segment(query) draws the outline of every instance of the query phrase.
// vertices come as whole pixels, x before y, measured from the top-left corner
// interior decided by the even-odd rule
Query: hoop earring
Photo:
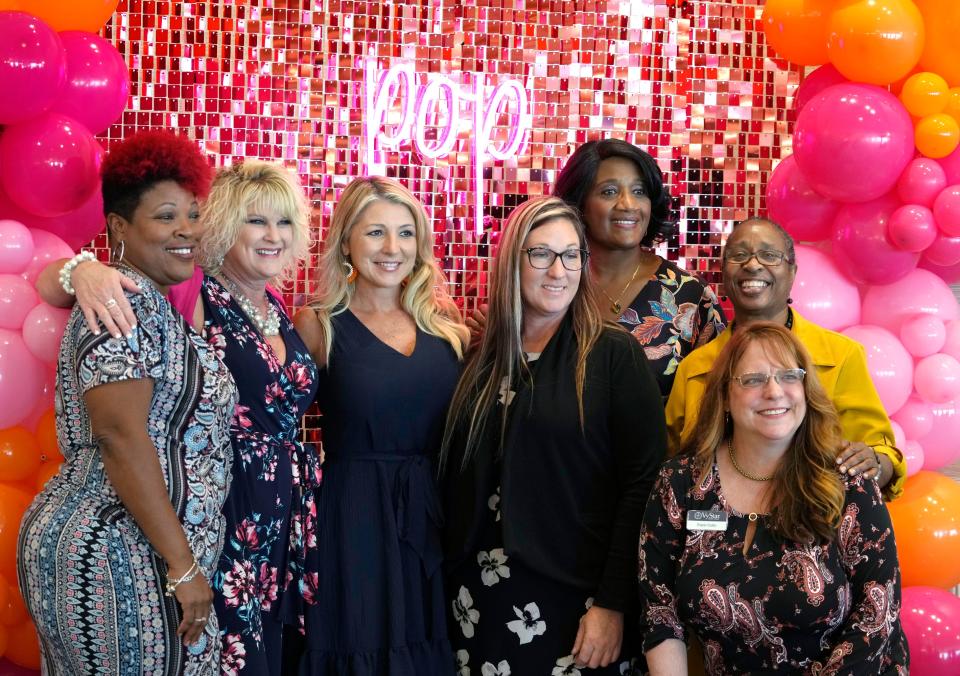
[[[121,263],[123,259],[125,251],[125,243],[122,239],[116,248],[111,249],[110,254],[110,263],[113,265],[117,265]]]
[[[345,261],[344,264],[347,270],[346,275],[347,283],[351,284],[354,283],[358,276],[358,273],[354,267],[349,261]]]

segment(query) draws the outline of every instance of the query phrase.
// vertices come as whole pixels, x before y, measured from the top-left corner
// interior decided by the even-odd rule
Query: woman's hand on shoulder
[[[76,301],[82,311],[88,326],[95,335],[100,333],[99,323],[114,337],[129,336],[137,325],[136,317],[124,291],[136,293],[142,292],[138,284],[114,268],[95,261],[80,263],[72,272],[71,281],[76,293]]]
[[[582,616],[572,653],[577,667],[594,669],[607,666],[612,663],[619,657],[622,644],[624,625],[623,613],[594,605]]]
[[[479,344],[485,329],[489,307],[487,303],[480,305],[469,314],[465,319],[465,324],[470,332],[470,344],[473,348]]]

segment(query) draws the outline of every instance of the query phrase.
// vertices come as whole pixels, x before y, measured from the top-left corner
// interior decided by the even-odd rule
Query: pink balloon
[[[766,193],[766,204],[769,217],[783,227],[798,241],[818,241],[829,238],[833,221],[839,207],[837,203],[824,198],[812,189],[800,171],[793,156],[789,156],[778,165],[770,177]]]
[[[0,124],[6,125],[34,118],[50,108],[61,91],[65,80],[65,56],[62,43],[56,32],[41,20],[26,13],[5,11],[0,13],[0,114]]]
[[[936,160],[944,171],[946,178],[946,185],[948,185],[960,183],[960,146],[949,155]]]
[[[940,351],[945,354],[949,354],[960,361],[960,320],[945,321],[945,341]]]
[[[908,440],[903,429],[898,423],[891,418],[890,423],[894,436],[894,442],[897,447],[901,447]]]
[[[833,260],[820,250],[799,244],[796,248],[797,272],[791,292],[794,307],[807,319],[826,328],[838,331],[860,322],[860,297],[856,285],[839,270]]]
[[[908,399],[913,387],[913,360],[895,335],[880,326],[860,325],[848,327],[841,333],[863,344],[866,353],[868,369],[877,392],[886,411],[894,412],[901,408]]]
[[[899,410],[891,415],[891,421],[897,423],[901,428],[906,439],[917,439],[925,437],[932,430],[934,422],[932,405],[912,394]]]
[[[898,334],[902,323],[914,315],[923,313],[935,315],[944,322],[960,318],[960,310],[949,286],[933,273],[926,270],[915,270],[896,282],[889,284],[873,286],[866,291],[862,307],[862,323],[882,326]]]
[[[950,267],[960,262],[960,236],[956,237],[944,235],[942,233],[937,235],[932,244],[923,251],[922,259],[940,267]]]
[[[24,342],[33,355],[44,362],[56,362],[64,329],[71,313],[70,309],[56,308],[41,302],[30,311],[23,322],[22,333]]]
[[[895,198],[889,195],[866,203],[844,205],[839,211],[834,222],[833,251],[838,267],[859,282],[869,284],[888,284],[902,278],[914,270],[919,259],[919,254],[898,249],[891,245],[887,237],[891,216],[898,206]]]
[[[74,250],[61,239],[54,234],[41,230],[32,230],[31,233],[35,246],[33,260],[20,275],[32,285],[46,266],[54,261],[66,258],[71,258],[74,254]]]
[[[0,328],[6,329],[19,330],[28,313],[40,301],[32,284],[26,281],[22,276],[14,274],[0,274]]]
[[[914,204],[907,204],[895,210],[891,215],[888,226],[888,238],[899,249],[910,252],[920,252],[929,247],[936,239],[938,232],[933,212],[925,206]]]
[[[946,676],[950,674],[960,674],[960,597],[940,588],[921,586],[903,588],[900,619],[910,650],[910,673],[914,676]]]
[[[57,216],[77,209],[87,201],[98,186],[102,149],[90,132],[80,123],[58,113],[49,113],[37,118],[6,128],[0,138],[0,180],[9,197],[27,211],[45,217]]]
[[[952,463],[960,454],[960,412],[957,408],[956,402],[951,401],[940,404],[932,404],[931,409],[933,416],[933,425],[930,433],[916,440],[922,445],[924,452],[924,469],[934,471],[938,470]]]
[[[849,82],[832,64],[825,64],[818,67],[804,78],[796,91],[794,109],[799,111],[814,97],[828,87]]]
[[[937,196],[934,202],[933,211],[934,217],[938,226],[943,233],[950,236],[960,236],[960,185],[955,184],[944,188]]]
[[[32,260],[34,248],[34,242],[29,230],[24,224],[13,220],[0,220],[0,273],[12,273],[17,274],[23,271]]]
[[[946,328],[944,322],[933,315],[923,314],[903,322],[899,333],[901,341],[908,351],[915,357],[925,357],[940,351],[946,340]]]
[[[914,440],[907,440],[899,447],[903,454],[906,465],[906,476],[909,477],[917,473],[923,469],[925,457],[923,449],[921,444]]]
[[[35,358],[25,345],[19,332],[0,328],[0,429],[14,426],[30,413],[43,390],[42,377],[44,368],[40,361]]]
[[[46,218],[32,214],[20,208],[9,198],[0,185],[0,218],[7,218],[19,221],[31,229],[45,230],[56,235],[62,239],[75,251],[87,245],[104,230],[105,220],[103,209],[102,193],[99,189],[95,190],[89,199],[76,210],[54,217]]]
[[[914,154],[913,125],[910,117],[898,99],[885,89],[872,85],[856,83],[832,85],[811,99],[799,113],[794,133],[794,156],[799,167],[813,188],[823,196],[843,202],[863,202],[879,198],[891,190]]]
[[[932,263],[921,256],[921,260],[918,264],[918,268],[932,272],[949,284],[960,282],[960,264],[955,264],[951,266],[940,266]]]
[[[950,355],[942,354],[935,354],[924,358],[917,363],[914,372],[914,385],[921,398],[930,403],[944,403],[960,397],[960,361]]]
[[[929,158],[918,158],[911,161],[904,170],[897,182],[897,193],[901,200],[905,203],[931,207],[936,197],[947,185],[946,173],[937,161]]]
[[[122,56],[110,42],[92,33],[77,31],[65,31],[60,33],[66,58],[66,84],[62,95],[52,107],[53,111],[60,112],[81,122],[94,134],[102,133],[113,123],[117,121],[126,106],[129,94],[129,74]]]

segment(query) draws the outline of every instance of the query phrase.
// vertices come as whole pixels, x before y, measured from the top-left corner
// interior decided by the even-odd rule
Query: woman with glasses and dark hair
[[[577,212],[558,198],[544,197],[519,205],[507,222],[494,263],[489,312],[481,344],[473,351],[452,399],[441,455],[441,487],[446,513],[444,540],[449,569],[448,586],[453,621],[450,632],[460,673],[507,674],[573,674],[585,666],[600,674],[633,674],[636,598],[636,548],[642,509],[665,448],[660,392],[637,342],[620,329],[606,324],[591,291],[585,236]]]
[[[706,673],[907,674],[909,663],[907,644],[900,623],[900,579],[893,528],[877,484],[862,474],[840,476],[835,470],[835,451],[843,436],[839,417],[815,374],[819,369],[795,333],[777,321],[740,326],[725,343],[707,377],[700,415],[679,456],[664,464],[646,507],[640,541],[639,571],[644,649],[652,676],[687,675],[686,641],[695,636],[703,643]]]
[[[840,472],[852,475],[863,473],[869,478],[877,479],[887,498],[892,499],[900,495],[906,476],[906,465],[902,454],[895,446],[891,425],[870,377],[863,347],[854,340],[811,323],[790,307],[790,294],[797,267],[792,238],[777,223],[754,217],[738,224],[729,235],[723,251],[723,283],[735,310],[735,322],[716,340],[696,350],[680,364],[666,409],[670,448],[675,451],[688,439],[702,406],[706,380],[721,350],[737,329],[759,321],[771,321],[790,328],[811,355],[819,380],[838,412],[845,441],[837,449],[836,463]]]

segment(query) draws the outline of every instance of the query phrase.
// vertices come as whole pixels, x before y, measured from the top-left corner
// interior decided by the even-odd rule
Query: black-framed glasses
[[[746,373],[735,377],[735,379],[743,388],[750,389],[758,388],[766,385],[769,381],[771,377],[780,385],[791,385],[803,383],[806,371],[801,368],[793,368],[791,369],[779,369],[771,373]]]
[[[545,247],[532,247],[524,250],[532,267],[536,269],[549,269],[559,257],[564,268],[569,271],[578,271],[582,269],[589,255],[588,250],[575,248],[557,252]]]
[[[786,254],[782,252],[773,250],[761,250],[753,252],[742,250],[724,253],[724,260],[733,263],[743,265],[747,264],[752,258],[756,258],[758,262],[765,266],[770,267],[779,266],[785,259],[790,263],[794,262],[787,258]]]

